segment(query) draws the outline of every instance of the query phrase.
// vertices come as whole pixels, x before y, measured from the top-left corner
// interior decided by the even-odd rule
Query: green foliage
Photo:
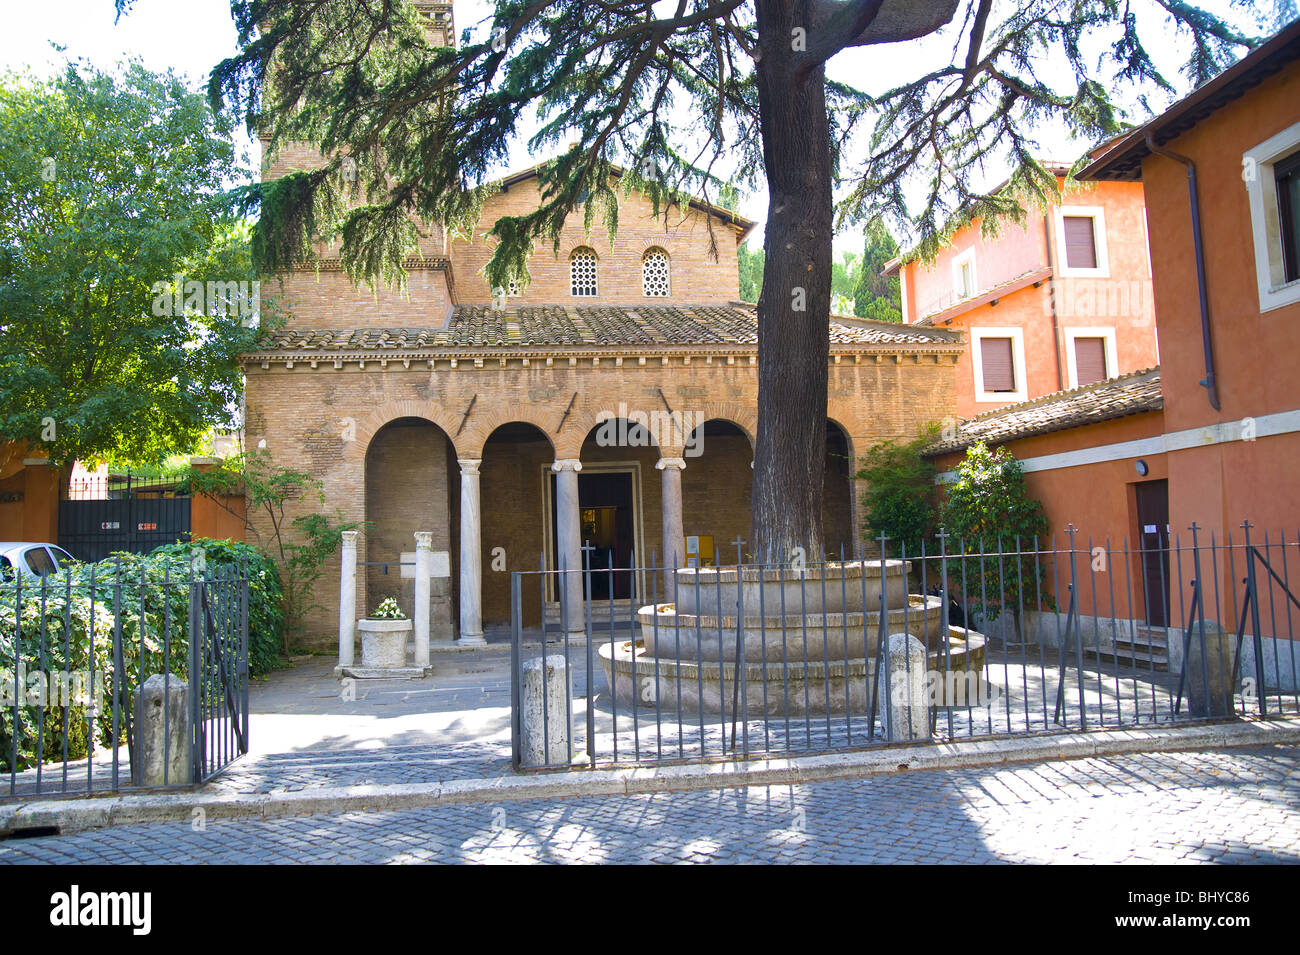
[[[756,303],[762,290],[762,280],[764,265],[764,251],[761,246],[751,249],[748,241],[738,247],[739,294],[742,301]]]
[[[161,546],[150,553],[150,559],[176,558],[201,566],[238,566],[249,578],[248,614],[249,668],[251,676],[262,676],[279,667],[284,628],[283,601],[283,587],[276,563],[262,550],[247,543],[196,537],[190,542]]]
[[[933,440],[938,426],[932,426],[917,438],[909,442],[885,441],[870,448],[862,458],[861,467],[856,476],[867,484],[863,497],[865,534],[873,540],[883,534],[890,539],[886,546],[892,554],[905,545],[909,554],[918,553],[923,540],[928,541],[936,527],[938,494],[934,482],[937,468],[920,454]]]
[[[323,505],[325,500],[321,482],[310,473],[276,466],[267,450],[256,449],[224,460],[220,467],[210,471],[192,468],[187,478],[194,493],[208,495],[224,508],[227,496],[243,493],[246,504],[246,528],[260,538],[261,530],[254,521],[255,515],[264,518],[270,530],[267,546],[277,563],[283,585],[284,650],[288,652],[292,638],[301,634],[306,614],[319,605],[313,601],[314,586],[323,571],[325,561],[338,549],[344,531],[355,530],[366,522],[345,522],[337,509],[333,516],[314,511],[290,517],[287,512],[303,504]]]
[[[971,446],[957,469],[957,480],[948,487],[946,499],[941,509],[941,520],[947,533],[954,539],[948,548],[950,552],[1005,554],[1035,549],[1035,541],[1049,530],[1042,504],[1028,495],[1021,466],[1003,446],[992,451],[981,441]],[[999,559],[995,556],[971,564],[973,580],[980,580],[982,585],[972,585],[968,592],[969,604],[991,621],[1009,607],[1015,614],[1018,628],[1021,606],[1033,606],[1039,592],[1046,590],[1047,567],[1031,557],[1010,555]]]
[[[898,244],[883,222],[877,219],[868,224],[865,236],[862,262],[854,292],[854,315],[879,321],[902,322],[900,281],[897,275],[885,277],[881,273],[887,263],[899,255]]]
[[[799,14],[818,21],[805,56],[760,59],[761,49],[790,44],[788,4],[690,1],[678,9],[635,2],[494,0],[489,19],[465,31],[457,47],[433,47],[413,3],[356,4],[354,0],[233,0],[241,51],[214,70],[209,94],[268,136],[271,152],[293,142],[317,143],[332,160],[319,169],[248,189],[249,203],[264,203],[257,242],[270,271],[311,258],[313,239],[343,237],[343,259],[356,279],[400,279],[402,257],[416,248],[412,221],[443,222],[460,235],[473,229],[495,167],[507,158],[525,123],[541,123],[528,145],[533,154],[560,153],[541,170],[542,203],[537,210],[503,218],[489,228],[496,249],[485,271],[493,288],[519,276],[521,257],[545,239],[556,240],[568,214],[583,205],[585,223],[613,215],[615,188],[642,190],[660,211],[689,193],[726,205],[728,187],[752,189],[779,155],[763,149],[764,128],[776,118],[759,94],[759,73],[767,69],[769,82],[818,82],[825,88],[826,114],[806,117],[797,135],[830,135],[832,166],[840,177],[839,226],[889,217],[918,238],[927,258],[938,252],[947,222],[958,213],[1022,216],[1022,194],[1043,198],[1056,191],[1035,161],[1037,130],[1063,126],[1080,140],[1096,141],[1119,131],[1127,110],[1153,92],[1174,92],[1144,45],[1157,35],[1163,51],[1186,56],[1186,80],[1199,85],[1259,42],[1254,31],[1275,28],[1280,12],[1234,2],[1219,17],[1181,0],[1121,4],[1108,0],[1029,0],[1005,6],[922,2],[890,4],[886,12],[821,0]],[[845,49],[899,41],[914,43],[915,63],[882,92],[824,78],[823,65]],[[985,170],[1011,166],[1012,189],[988,196]],[[942,28],[952,43],[925,44]],[[340,175],[345,154],[357,175]],[[861,146],[865,160],[844,153]]]
[[[50,82],[5,75],[0,86],[0,440],[22,440],[60,464],[75,460],[152,461],[195,445],[210,427],[227,423],[237,408],[242,378],[237,356],[252,347],[259,333],[249,319],[254,279],[247,226],[240,222],[224,190],[239,168],[230,118],[214,115],[201,95],[188,91],[173,74],[155,75],[133,62],[114,75],[73,63]],[[202,286],[203,296],[175,287],[176,277]],[[234,302],[226,289],[242,281],[247,294]]]

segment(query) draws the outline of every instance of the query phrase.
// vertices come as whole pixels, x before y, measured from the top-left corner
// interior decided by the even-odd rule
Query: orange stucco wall
[[[1174,431],[1231,422],[1300,408],[1300,333],[1300,303],[1260,313],[1249,205],[1242,173],[1242,154],[1300,120],[1300,64],[1290,65],[1166,145],[1196,162],[1214,356],[1221,409],[1214,411],[1200,382],[1205,373],[1186,172],[1179,162],[1150,155],[1142,164],[1148,202],[1157,307],[1167,430]],[[1177,531],[1195,522],[1221,540],[1247,517],[1262,530],[1287,527],[1292,535],[1300,521],[1297,492],[1300,488],[1300,435],[1293,433],[1171,452],[1171,522]]]
[[[964,330],[970,342],[973,328],[1018,328],[1023,333],[1025,374],[1024,400],[1071,387],[1067,346],[1071,329],[1110,329],[1114,330],[1116,375],[1150,367],[1159,363],[1142,183],[1081,184],[1063,195],[1061,211],[1068,215],[1072,207],[1101,208],[1103,217],[1107,272],[1104,277],[1079,277],[1063,273],[1056,231],[1057,210],[1030,210],[1024,226],[1006,225],[996,238],[982,237],[978,221],[954,234],[951,247],[944,249],[932,265],[910,263],[901,269],[902,280],[907,283],[909,322],[953,303],[953,259],[974,249],[977,287],[982,291],[1052,264],[1055,270],[1049,283],[1028,286],[956,315],[941,326]],[[967,419],[1023,399],[979,400],[974,373],[975,349],[970,347],[957,364],[957,414]]]

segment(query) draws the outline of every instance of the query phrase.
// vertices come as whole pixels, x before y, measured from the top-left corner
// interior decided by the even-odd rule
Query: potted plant
[[[406,666],[406,647],[413,628],[413,622],[406,617],[394,598],[388,597],[383,600],[368,617],[358,621],[358,629],[361,635],[362,667],[399,668]]]

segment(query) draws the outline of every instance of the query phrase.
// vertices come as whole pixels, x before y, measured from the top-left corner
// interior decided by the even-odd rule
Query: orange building
[[[899,274],[905,323],[965,331],[970,346],[957,366],[957,414],[968,419],[994,409],[1155,365],[1158,361],[1142,182],[1065,183],[1066,166],[1048,165],[1057,174],[1062,203],[1047,210],[1031,210],[1024,224],[1003,223],[996,237],[982,236],[980,219],[957,230],[950,245],[929,265],[905,256],[889,264],[885,274]]]
[[[1106,146],[1079,176],[1114,186],[1140,183],[1145,189],[1161,360],[1160,369],[998,410],[968,422],[929,451],[943,471],[954,467],[962,449],[977,440],[1006,447],[1022,463],[1031,492],[1044,502],[1054,533],[1073,523],[1085,540],[1169,553],[1174,562],[1133,570],[1132,580],[1167,579],[1164,601],[1136,600],[1134,612],[1153,626],[1185,626],[1197,578],[1207,618],[1235,633],[1244,601],[1246,520],[1255,544],[1281,580],[1273,581],[1264,565],[1257,566],[1258,630],[1264,636],[1264,669],[1268,684],[1295,691],[1300,655],[1293,652],[1300,575],[1288,571],[1298,558],[1300,443],[1300,264],[1300,20],[1161,115]],[[1194,537],[1204,550],[1201,570],[1177,563]],[[1247,639],[1241,665],[1250,674],[1254,650]],[[1107,599],[1081,609],[1109,615]],[[1178,663],[1178,641],[1170,641],[1170,665]],[[1242,629],[1253,634],[1256,622],[1248,615]]]

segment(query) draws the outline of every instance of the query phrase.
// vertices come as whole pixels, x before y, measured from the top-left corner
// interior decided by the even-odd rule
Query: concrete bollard
[[[886,705],[880,708],[888,741],[925,740],[930,739],[930,702],[927,692],[927,656],[925,645],[915,637],[902,632],[887,637],[885,657],[889,690]]]
[[[1218,717],[1231,715],[1234,711],[1234,690],[1232,676],[1235,636],[1226,632],[1215,623],[1206,620],[1205,627],[1204,654],[1199,625],[1194,626],[1185,661],[1184,693],[1189,715],[1201,717]],[[1171,637],[1181,642],[1184,637],[1171,631]]]
[[[188,685],[176,678],[154,673],[135,693],[133,746],[131,754],[131,781],[138,786],[156,786],[193,783],[191,722]]]
[[[565,660],[561,655],[547,655],[544,668],[541,656],[523,662],[520,689],[521,759],[523,766],[568,765],[568,741],[567,698],[568,678]]]

